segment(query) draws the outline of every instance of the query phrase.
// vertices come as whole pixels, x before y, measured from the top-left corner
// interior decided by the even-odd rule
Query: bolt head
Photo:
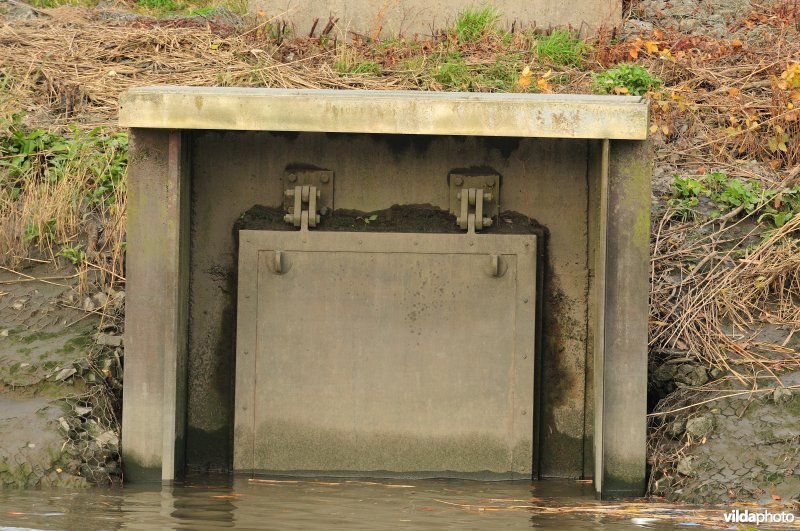
[[[492,187],[495,185],[496,181],[495,177],[491,176],[493,177],[487,177],[486,180],[486,185],[490,187]]]
[[[322,175],[320,181],[324,184],[328,183],[330,180],[330,179],[329,175],[325,174],[326,175]]]
[[[454,183],[458,186],[462,186],[463,184],[463,178],[461,177],[456,177]]]
[[[290,214],[286,214],[284,217],[284,221],[288,223],[292,223],[293,221],[293,216]]]
[[[488,227],[492,225],[493,223],[493,222],[492,218],[483,218],[482,222],[484,227]]]
[[[292,173],[288,175],[288,181],[293,183],[297,181],[297,175]]]

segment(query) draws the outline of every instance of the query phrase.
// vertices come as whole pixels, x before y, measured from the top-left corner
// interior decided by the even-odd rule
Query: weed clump
[[[469,10],[460,13],[453,29],[453,34],[459,42],[464,43],[475,42],[495,32],[497,23],[501,16],[493,6],[487,6],[479,9]]]
[[[741,215],[756,215],[758,223],[765,222],[771,227],[780,228],[800,213],[800,186],[775,188],[764,188],[758,181],[729,178],[724,172],[713,172],[709,174],[692,177],[683,177],[676,175],[672,186],[673,192],[668,204],[674,211],[673,218],[685,221],[696,219],[699,214],[698,208],[702,198],[708,203],[709,210],[708,215],[712,220],[719,218],[729,219]]]
[[[60,254],[73,263],[82,261],[87,253],[76,245],[75,239],[91,218],[95,234],[88,236],[90,246],[85,250],[95,253],[102,250],[98,245],[98,234],[105,234],[102,244],[106,245],[115,271],[121,271],[125,204],[125,181],[127,172],[128,136],[122,133],[107,133],[102,127],[85,131],[72,125],[70,135],[64,136],[40,128],[26,129],[16,120],[0,138],[0,227],[0,263],[14,263],[14,257],[27,256],[30,246],[53,255],[59,246],[66,246]]]
[[[653,75],[643,67],[636,64],[624,63],[618,65],[614,68],[595,74],[594,77],[593,89],[596,93],[603,94],[627,94],[640,96],[658,89],[662,83],[661,79]]]

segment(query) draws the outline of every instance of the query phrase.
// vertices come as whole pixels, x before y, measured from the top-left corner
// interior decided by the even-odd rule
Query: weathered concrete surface
[[[647,137],[648,103],[639,96],[608,96],[541,94],[469,93],[448,93],[405,91],[365,91],[180,87],[144,87],[128,90],[120,96],[120,126],[135,128],[204,129],[426,135],[619,139],[643,140]]]
[[[513,210],[536,220],[547,229],[542,321],[540,440],[537,476],[579,477],[592,475],[586,465],[593,436],[606,467],[599,472],[609,494],[639,494],[644,474],[644,405],[649,177],[647,155],[639,142],[613,140],[609,174],[609,251],[604,274],[595,266],[598,242],[588,235],[599,217],[588,190],[598,173],[596,139],[645,139],[648,105],[639,98],[350,92],[189,89],[135,89],[122,100],[121,123],[154,129],[133,129],[145,147],[132,163],[132,216],[140,263],[158,266],[143,292],[168,301],[138,332],[152,351],[139,360],[138,375],[159,385],[153,411],[179,411],[182,336],[186,329],[180,310],[188,307],[188,352],[187,461],[192,468],[230,469],[233,434],[236,279],[236,219],[254,205],[279,206],[283,201],[283,176],[290,167],[326,168],[336,173],[335,208],[375,211],[397,204],[431,204],[442,209],[449,208],[448,174],[473,171],[500,173],[502,184],[501,210]],[[183,133],[191,156],[191,209],[176,206],[186,201],[185,174],[167,169],[168,152],[166,127],[239,129],[244,131]],[[132,449],[133,463],[148,466],[180,446],[177,425],[159,417],[160,432],[145,425],[152,416],[136,420],[147,432],[138,444],[147,451],[140,455]],[[596,354],[596,344],[603,345],[601,405],[593,404],[586,368]],[[585,418],[594,406],[610,422],[598,433]],[[186,256],[174,251],[191,247],[188,296],[185,291]],[[592,307],[600,290],[606,295],[605,316]],[[189,222],[178,213],[191,218],[190,245],[180,245]],[[163,441],[160,453],[143,439],[153,436]],[[605,324],[588,329],[588,316]],[[600,274],[606,286],[589,281]],[[144,198],[167,197],[150,205]]]
[[[542,357],[542,410],[541,475],[551,477],[583,477],[585,377],[588,292],[587,243],[587,145],[583,140],[368,135],[212,132],[197,132],[192,143],[192,248],[204,250],[192,256],[191,314],[189,370],[188,459],[192,467],[225,469],[229,464],[233,401],[233,368],[236,246],[232,227],[240,215],[255,204],[279,206],[283,200],[282,176],[287,165],[303,163],[336,170],[336,208],[378,210],[397,204],[432,204],[447,210],[449,201],[448,172],[460,168],[493,168],[502,175],[502,210],[513,210],[529,216],[549,229],[543,311],[545,333]]]
[[[134,252],[128,253],[126,264],[127,281],[129,286],[126,309],[126,386],[123,398],[123,419],[122,434],[125,451],[124,466],[127,480],[170,480],[180,473],[183,464],[185,399],[185,370],[187,341],[188,301],[186,297],[188,282],[188,182],[182,168],[183,155],[179,133],[164,131],[141,131],[133,133],[130,151],[131,163],[129,177],[127,243]]]
[[[236,396],[235,469],[283,473],[293,471],[382,475],[391,474],[516,479],[531,478],[532,462],[536,239],[534,235],[395,234],[385,233],[241,231],[240,242]],[[490,272],[491,256],[500,257],[497,274]],[[281,273],[275,273],[275,252],[280,251]]]
[[[598,330],[602,330],[602,351],[596,359],[595,369],[599,377],[596,381],[598,399],[593,406],[600,420],[594,425],[599,429],[594,433],[598,470],[595,476],[596,491],[606,497],[642,495],[645,491],[647,379],[647,331],[649,282],[650,191],[652,172],[652,160],[649,143],[643,142],[617,141],[611,145],[608,163],[607,217],[598,221],[606,226],[607,238],[603,271],[598,271],[598,292],[601,296],[598,308]]]
[[[296,35],[308,35],[317,17],[320,22],[315,29],[318,35],[330,16],[338,19],[336,35],[349,31],[370,35],[382,29],[381,37],[398,36],[429,35],[435,29],[451,27],[459,13],[469,9],[481,8],[488,3],[471,0],[393,0],[381,2],[366,0],[282,0],[278,1],[248,0],[248,8],[251,13],[264,12],[270,17],[277,16],[290,21]],[[568,5],[552,0],[495,0],[491,3],[502,15],[501,24],[509,26],[516,21],[517,26],[532,25],[545,28],[552,26],[569,25],[583,30],[601,27],[612,28],[621,22],[621,2],[617,0],[579,0]]]

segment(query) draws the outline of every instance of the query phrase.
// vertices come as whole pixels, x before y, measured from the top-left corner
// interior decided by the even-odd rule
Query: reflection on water
[[[126,486],[122,489],[69,491],[61,490],[0,490],[0,529],[74,529],[89,530],[122,529],[318,529],[336,527],[347,530],[412,528],[421,529],[524,529],[528,528],[565,530],[672,529],[677,525],[723,525],[721,510],[687,510],[663,504],[607,503],[594,501],[592,484],[566,481],[517,482],[510,483],[439,480],[388,480],[384,481],[326,480],[271,480],[223,479],[217,482],[207,478],[181,486],[167,487]]]

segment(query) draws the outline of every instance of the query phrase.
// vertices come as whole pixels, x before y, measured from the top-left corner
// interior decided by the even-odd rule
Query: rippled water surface
[[[724,527],[720,510],[690,510],[664,504],[599,502],[594,500],[591,484],[567,481],[517,482],[512,483],[436,480],[405,480],[363,481],[332,479],[308,480],[275,479],[255,481],[240,479],[212,482],[207,479],[180,486],[162,488],[131,486],[116,489],[0,491],[0,529],[73,529],[90,530],[113,529],[322,529],[373,530],[407,528],[422,529],[527,529],[580,530],[667,529],[713,525]]]

